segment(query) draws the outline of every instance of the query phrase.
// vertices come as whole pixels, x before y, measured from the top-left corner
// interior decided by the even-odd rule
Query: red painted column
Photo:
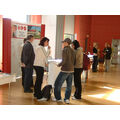
[[[41,38],[44,37],[45,37],[45,25],[43,23],[41,26]]]
[[[3,26],[2,28],[3,22],[2,24],[3,18],[2,14],[1,16],[0,14],[0,70],[4,69],[2,67],[2,56],[3,58],[2,53],[3,55],[2,50],[2,40],[3,42],[2,38],[3,30],[2,32]]]
[[[6,73],[11,73],[11,20],[9,19],[4,18],[3,21],[3,72]]]
[[[40,15],[30,15],[30,23],[33,24],[41,24],[42,22],[42,16]]]

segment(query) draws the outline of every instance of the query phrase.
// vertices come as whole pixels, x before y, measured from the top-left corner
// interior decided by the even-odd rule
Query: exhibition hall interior
[[[120,48],[120,15],[26,15],[20,16],[0,15],[0,105],[120,105]],[[22,67],[21,57],[27,43],[23,43],[25,38],[29,41],[29,36],[32,35],[34,39],[32,45],[33,51],[35,51],[41,43],[40,41],[47,38],[49,45],[43,46],[47,52],[50,48],[50,53],[47,59],[46,58],[47,63],[45,67],[44,66],[43,79],[41,85],[40,91],[45,90],[45,86],[51,85],[50,91],[47,90],[43,92],[46,96],[47,94],[45,93],[49,92],[50,95],[48,99],[45,99],[37,97],[37,100],[34,92],[36,89],[36,80],[39,79],[36,73],[35,67],[33,67],[32,79],[33,83],[30,90],[26,91],[22,83],[23,81]],[[86,68],[82,67],[82,71],[80,75],[80,80],[75,86],[75,75],[73,70],[72,84],[72,88],[68,91],[72,92],[70,94],[69,102],[63,98],[67,96],[68,88],[68,83],[66,78],[60,89],[61,99],[55,100],[54,97],[57,96],[55,91],[57,85],[56,85],[59,73],[64,73],[69,74],[69,71],[62,70],[62,69],[59,65],[60,62],[65,60],[64,57],[66,58],[66,61],[70,62],[69,56],[69,52],[68,50],[65,57],[64,52],[66,47],[64,47],[65,43],[69,43],[69,39],[71,41],[70,50],[74,51],[72,45],[74,44],[74,40],[78,42],[83,53],[83,57],[82,62],[83,66],[86,65]],[[77,91],[77,87],[80,81],[81,86],[80,90],[81,94],[80,99],[76,98],[76,100],[74,95]],[[45,58],[41,55],[40,62]],[[27,76],[25,72],[25,79],[27,79]],[[85,54],[86,56],[88,61],[85,60]],[[37,58],[37,54],[35,54],[35,59]],[[76,56],[76,62],[80,57],[80,55],[78,59]],[[27,53],[31,52],[29,49]],[[110,56],[107,55],[109,51]],[[74,56],[71,56],[71,60]],[[96,53],[94,49],[96,49]]]

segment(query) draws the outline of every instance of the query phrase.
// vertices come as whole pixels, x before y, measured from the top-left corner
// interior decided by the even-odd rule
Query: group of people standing
[[[110,67],[110,63],[112,51],[110,44],[106,43],[105,42],[105,47],[103,51],[102,50],[101,55],[100,55],[100,51],[98,49],[98,45],[96,44],[94,44],[93,51],[93,59],[92,70],[93,72],[97,72],[97,66],[99,61],[100,61],[104,62],[105,66],[105,72],[108,72]],[[103,54],[103,57],[100,57],[102,56]]]
[[[62,62],[58,64],[58,67],[61,67],[61,71],[55,81],[54,86],[54,96],[53,101],[60,102],[62,101],[61,92],[61,88],[65,80],[66,82],[66,86],[64,102],[68,104],[69,104],[70,96],[71,96],[72,84],[73,76],[74,78],[75,92],[73,96],[72,95],[72,99],[81,99],[82,88],[81,81],[81,76],[83,69],[83,50],[80,46],[79,42],[76,40],[73,41],[73,42],[68,38],[67,38],[63,41],[62,42],[64,47],[62,51]],[[43,80],[44,72],[45,67],[48,66],[48,56],[49,56],[51,52],[51,48],[49,45],[49,39],[46,37],[42,38],[40,41],[39,45],[35,48],[33,48],[32,43],[34,39],[35,38],[31,35],[29,35],[26,39],[22,50],[21,59],[21,64],[22,72],[23,76],[22,83],[24,90],[25,93],[33,93],[33,91],[31,88],[33,85],[33,76],[32,78],[33,73],[33,69],[35,69],[36,75],[36,79],[34,87],[34,98],[35,96],[38,100],[39,101],[42,99],[41,88]],[[48,49],[46,50],[45,48],[47,45]]]

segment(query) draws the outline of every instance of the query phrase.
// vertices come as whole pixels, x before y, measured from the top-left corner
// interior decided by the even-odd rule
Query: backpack
[[[42,97],[47,98],[48,101],[51,97],[52,91],[52,85],[46,85],[42,90],[41,92],[42,96]]]
[[[83,70],[88,70],[89,66],[90,66],[90,60],[88,56],[86,56],[88,55],[84,53],[83,56]]]

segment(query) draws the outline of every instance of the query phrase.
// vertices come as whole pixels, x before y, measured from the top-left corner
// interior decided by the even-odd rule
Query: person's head
[[[111,47],[111,45],[109,44],[107,44],[107,47]]]
[[[43,37],[40,42],[39,45],[40,45],[45,47],[49,45],[49,39],[47,37]]]
[[[72,46],[75,50],[80,47],[80,45],[78,41],[76,40],[75,39],[72,43]]]
[[[105,43],[105,47],[109,46],[107,45],[109,44]]]
[[[24,38],[23,42],[24,44],[27,40],[27,38]]]
[[[33,42],[34,38],[34,36],[32,35],[28,35],[27,37],[27,41],[28,40],[31,42]]]
[[[14,33],[17,29],[17,26],[15,25],[13,25],[12,29]]]
[[[93,43],[93,47],[98,48],[98,44],[97,43]]]
[[[67,39],[63,39],[65,40],[61,42],[63,43],[64,47],[69,46],[70,46],[71,42],[72,43],[70,39],[69,38],[65,38]]]

